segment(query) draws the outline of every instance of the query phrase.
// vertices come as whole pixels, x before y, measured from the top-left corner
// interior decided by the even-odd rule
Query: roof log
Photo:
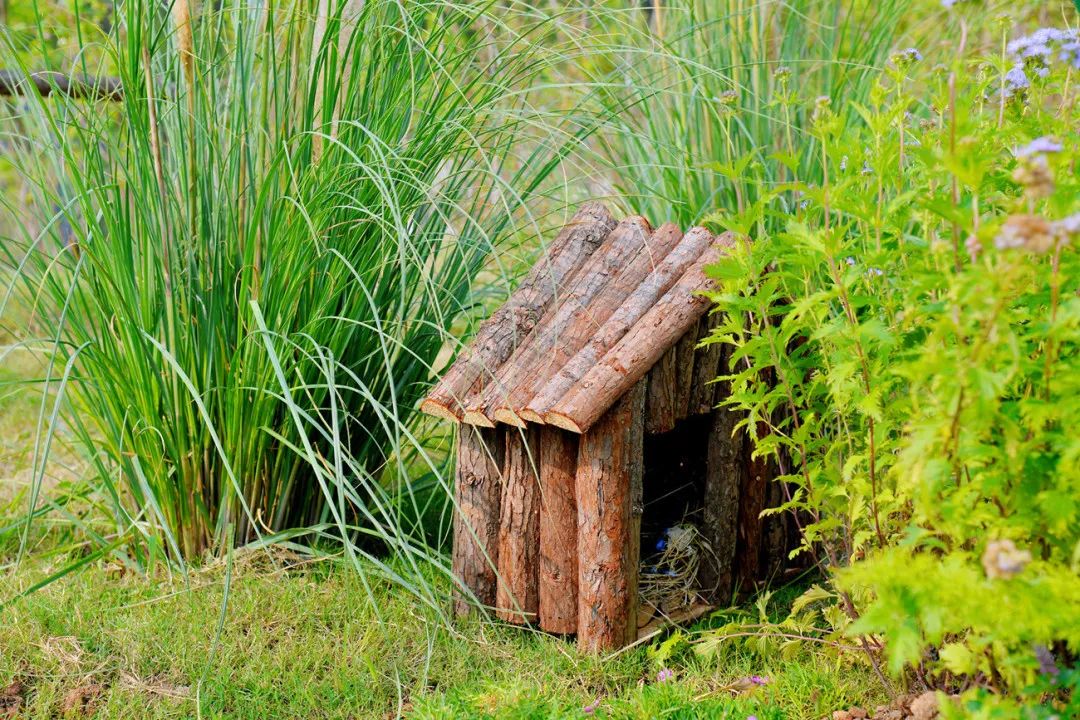
[[[507,302],[480,326],[471,345],[465,349],[420,405],[421,412],[457,422],[463,418],[462,400],[482,389],[502,364],[506,362],[543,315],[557,294],[592,255],[617,224],[604,204],[592,202],[583,205],[562,230]]]
[[[541,338],[558,338],[573,319],[597,297],[622,267],[639,253],[648,240],[652,230],[648,222],[639,216],[631,216],[620,222],[583,266],[578,269],[566,286],[566,292],[555,298],[553,305],[522,342],[513,355],[513,361],[504,363],[487,386],[465,403],[462,418],[465,423],[490,426],[498,419],[523,428],[525,424],[516,417],[497,418],[493,412],[511,388],[525,378],[537,354],[549,350],[541,344]]]
[[[717,262],[724,249],[714,244],[686,272],[641,318],[568,392],[543,415],[545,422],[578,433],[585,433],[623,395],[629,391],[653,366],[665,352],[696,324],[708,308],[709,300],[699,292],[715,287],[715,282],[705,274],[705,266]]]

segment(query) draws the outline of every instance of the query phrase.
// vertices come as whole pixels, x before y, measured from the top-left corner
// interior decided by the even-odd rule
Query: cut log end
[[[524,408],[517,413],[518,417],[527,422],[538,424],[545,424],[545,421],[542,415],[538,412],[530,408]]]
[[[419,409],[422,413],[447,420],[458,424],[462,420],[450,407],[430,399],[426,399],[421,404]]]
[[[582,434],[583,430],[579,424],[570,417],[564,414],[556,412],[546,412],[543,418],[545,423],[552,425],[577,434]]]
[[[518,415],[508,408],[503,407],[496,409],[493,413],[493,419],[498,422],[520,428],[524,428],[528,425]]]
[[[483,413],[477,410],[466,410],[461,421],[466,424],[482,427],[491,428],[495,427],[495,423]]]

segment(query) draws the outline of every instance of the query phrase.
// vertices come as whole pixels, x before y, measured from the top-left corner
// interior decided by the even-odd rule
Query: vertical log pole
[[[496,576],[501,489],[501,472],[504,450],[503,431],[462,426],[458,434],[455,484],[457,509],[454,519],[454,535],[452,561],[454,573],[483,606],[494,606],[496,598]],[[459,592],[454,601],[455,613],[460,616],[467,614],[473,607],[472,599]]]
[[[745,468],[742,434],[734,434],[739,417],[737,413],[724,407],[713,410],[706,452],[706,473],[703,514],[703,532],[711,550],[706,556],[699,571],[699,586],[710,602],[716,604],[729,603],[734,586],[736,549],[739,518],[739,495]],[[719,390],[722,399],[729,392],[728,383],[721,383]],[[726,372],[726,353],[722,353],[721,372]]]
[[[743,448],[746,471],[743,475],[739,501],[738,562],[738,582],[741,590],[745,592],[753,589],[755,581],[759,576],[762,547],[762,520],[759,514],[765,509],[766,491],[770,472],[768,460],[764,458],[751,458],[755,443],[748,433],[754,430],[750,427],[747,432],[740,432]]]
[[[716,389],[718,384],[714,382],[719,372],[719,366],[723,345],[715,342],[696,349],[691,381],[688,411],[689,415],[709,414],[716,404]],[[717,312],[702,318],[699,325],[697,340],[699,342],[710,336],[712,329],[718,325],[721,317]]]
[[[665,433],[674,429],[676,421],[677,388],[676,383],[676,347],[672,346],[661,358],[648,374],[645,419],[645,434]]]
[[[675,346],[675,369],[676,373],[675,388],[676,392],[675,405],[675,420],[680,421],[688,417],[692,376],[694,365],[695,346],[697,339],[696,328],[686,333]]]
[[[643,453],[645,382],[638,381],[604,416],[580,438],[576,484],[578,515],[579,572],[578,627],[579,648],[588,652],[616,649],[636,639],[637,574],[636,559],[640,553],[640,538],[635,531],[633,496],[641,482]]]
[[[506,445],[503,469],[504,484],[499,532],[498,565],[500,579],[496,600],[498,618],[521,625],[535,621],[538,609],[540,489],[538,475],[540,429],[535,426],[524,430],[509,429],[505,431]]]
[[[541,630],[561,634],[571,634],[577,631],[578,573],[577,510],[575,494],[576,474],[578,455],[578,436],[552,427],[545,427],[541,429],[540,452],[540,484],[542,493],[540,511],[540,538],[539,618]]]

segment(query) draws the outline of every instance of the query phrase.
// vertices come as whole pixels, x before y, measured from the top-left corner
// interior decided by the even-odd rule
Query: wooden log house
[[[775,569],[787,548],[783,520],[759,520],[770,490],[768,466],[750,459],[748,441],[736,430],[736,414],[717,407],[724,387],[714,379],[726,371],[726,356],[721,344],[698,344],[711,330],[708,301],[699,293],[713,286],[704,268],[717,260],[736,239],[695,227],[685,233],[669,223],[655,229],[642,217],[632,216],[617,222],[603,205],[588,202],[572,217],[509,299],[483,325],[420,406],[424,412],[458,423],[453,570],[464,588],[508,622],[533,625],[551,633],[576,634],[581,647],[595,652],[623,647],[665,620],[638,611],[638,580],[643,536],[651,543],[662,527],[690,511],[709,549],[695,580],[704,603],[729,601],[732,591]],[[461,596],[455,610],[466,614],[473,605]],[[684,618],[701,612],[699,607],[682,609]]]

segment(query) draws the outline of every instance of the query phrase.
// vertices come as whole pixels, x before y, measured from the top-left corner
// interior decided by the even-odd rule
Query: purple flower
[[[601,699],[597,698],[594,702],[582,708],[583,713],[590,715],[594,713],[598,709],[600,705]]]
[[[657,682],[663,683],[674,679],[675,673],[671,670],[667,668],[662,668],[657,675]]]
[[[849,266],[853,266],[857,263],[854,257],[849,256],[845,258],[844,262]]]
[[[1025,89],[1029,87],[1030,83],[1022,67],[1016,65],[1005,74],[1005,81],[1011,90]]]
[[[754,685],[761,686],[766,685],[770,683],[770,678],[766,676],[754,675],[749,677],[749,682]]]
[[[881,269],[870,267],[872,268],[868,268],[867,273],[868,276],[879,277],[884,275],[884,273]]]
[[[1054,677],[1060,673],[1060,669],[1057,667],[1054,656],[1050,650],[1045,646],[1040,644],[1035,646],[1035,655],[1039,665],[1039,669],[1040,673]]]
[[[1059,220],[1055,224],[1058,230],[1063,234],[1071,236],[1080,235],[1080,212]]]
[[[1034,155],[1041,154],[1057,153],[1063,151],[1063,145],[1056,140],[1048,136],[1043,136],[1032,141],[1026,145],[1016,149],[1014,154],[1018,158],[1025,158]]]

